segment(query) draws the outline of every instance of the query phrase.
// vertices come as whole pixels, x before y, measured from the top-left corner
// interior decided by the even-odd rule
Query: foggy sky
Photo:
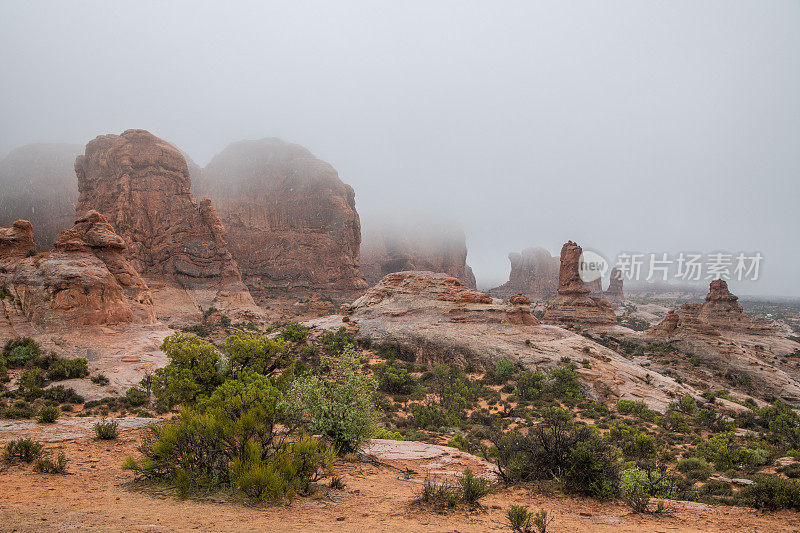
[[[0,5],[0,155],[28,142],[86,142],[98,135],[142,127],[177,145],[203,166],[230,142],[273,136],[301,144],[333,165],[356,192],[357,207],[365,218],[387,213],[421,217],[431,213],[460,221],[467,236],[470,262],[482,288],[507,280],[509,252],[540,244],[556,254],[567,238],[602,252],[759,251],[765,256],[761,282],[730,285],[738,293],[800,295],[800,240],[796,235],[800,186],[800,3],[792,1],[755,1],[419,2],[107,2],[3,1]]]

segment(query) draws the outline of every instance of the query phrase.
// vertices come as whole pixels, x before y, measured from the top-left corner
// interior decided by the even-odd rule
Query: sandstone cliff
[[[186,160],[175,147],[144,130],[128,130],[120,135],[102,135],[88,143],[85,150],[75,161],[79,192],[77,211],[79,216],[95,209],[107,218],[126,245],[126,257],[137,271],[146,277],[155,291],[165,291],[165,298],[157,298],[157,302],[176,303],[175,292],[190,291],[186,303],[192,305],[158,309],[159,317],[172,320],[188,314],[194,319],[205,309],[213,306],[233,314],[257,314],[258,310],[243,283],[238,267],[227,246],[224,229],[209,200],[205,199],[198,204],[190,192],[190,179]]]
[[[549,252],[542,247],[524,249],[521,253],[510,253],[508,257],[511,264],[511,270],[508,282],[489,291],[491,295],[502,298],[507,299],[519,291],[534,300],[547,300],[556,296],[558,287],[559,259],[551,256]]]
[[[242,141],[230,145],[213,159],[203,171],[194,189],[200,194],[211,197],[226,228],[230,250],[240,266],[246,283],[257,296],[276,290],[323,290],[344,291],[362,289],[367,287],[359,272],[360,219],[355,207],[354,190],[340,180],[336,171],[331,165],[318,159],[303,147],[272,138],[255,141]]]
[[[0,160],[0,227],[9,227],[16,219],[29,220],[33,225],[39,251],[46,251],[51,249],[60,232],[71,225],[75,217],[75,206],[78,196],[78,189],[73,167],[75,157],[83,151],[81,145],[49,143],[37,143],[23,146],[11,151],[4,159]]]
[[[467,252],[465,236],[462,230],[445,223],[416,223],[407,220],[391,224],[384,222],[365,220],[361,250],[361,272],[368,284],[372,285],[378,282],[386,274],[403,271],[429,271],[447,274],[460,280],[469,287],[476,288],[476,281],[472,270],[466,262]]]
[[[602,326],[617,325],[616,317],[610,305],[602,299],[590,296],[590,289],[585,286],[580,276],[579,269],[579,263],[582,252],[581,247],[569,240],[562,248],[561,252],[558,282],[558,294],[546,307],[543,318],[545,322],[551,322],[569,324]]]
[[[625,299],[623,291],[623,274],[621,270],[615,267],[610,272],[609,286],[603,293],[603,298],[611,304],[614,305],[620,305]]]

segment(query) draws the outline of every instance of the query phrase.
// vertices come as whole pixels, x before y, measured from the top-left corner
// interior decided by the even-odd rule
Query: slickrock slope
[[[355,196],[352,187],[343,183],[332,166],[318,159],[303,147],[273,138],[233,143],[215,157],[202,172],[202,179],[196,183],[195,190],[200,194],[211,197],[227,230],[229,247],[241,269],[246,283],[257,297],[277,291],[312,290],[350,291],[364,289],[366,285],[359,272],[360,219],[355,207]]]
[[[677,310],[670,310],[664,320],[638,339],[641,343],[658,342],[671,344],[682,353],[693,357],[714,370],[728,381],[717,385],[736,389],[759,396],[770,395],[781,398],[795,406],[800,406],[800,381],[797,377],[795,368],[783,363],[786,358],[800,350],[800,344],[780,335],[768,326],[757,321],[744,314],[736,296],[730,293],[725,280],[713,280],[710,285],[709,292],[703,304],[690,303],[684,304]]]
[[[445,363],[458,366],[491,367],[500,359],[517,361],[529,368],[553,368],[566,357],[579,365],[578,371],[590,397],[600,400],[642,399],[654,408],[663,410],[672,399],[669,394],[683,394],[694,391],[658,373],[644,369],[611,350],[583,337],[557,327],[540,325],[530,311],[528,297],[514,296],[510,305],[497,304],[487,295],[469,288],[456,278],[430,272],[401,272],[388,275],[349,306],[341,311],[349,316],[348,326],[358,328],[357,335],[363,339],[368,339],[375,345],[389,345],[414,355],[418,361],[430,364]],[[343,325],[342,316],[331,316],[305,323],[319,329],[334,330]],[[591,368],[585,368],[578,363],[587,358],[591,359]]]
[[[521,253],[510,253],[509,258],[511,265],[511,270],[508,282],[489,291],[490,295],[506,299],[518,292],[522,293],[535,300],[547,300],[557,296],[558,285],[559,259],[551,256],[549,252],[542,247],[524,249]]]
[[[623,290],[623,272],[617,268],[612,268],[610,275],[609,287],[603,292],[603,298],[612,305],[618,305],[625,301]]]
[[[368,284],[372,285],[376,283],[384,276],[390,273],[405,271],[429,271],[446,274],[459,279],[470,288],[476,288],[476,280],[471,268],[466,262],[467,252],[465,236],[462,230],[445,224],[416,224],[412,221],[406,221],[392,225],[376,222],[369,225],[365,221],[361,251],[361,272]]]
[[[600,298],[590,296],[590,289],[585,287],[579,272],[579,263],[582,252],[582,248],[572,241],[567,241],[561,251],[558,284],[558,294],[546,307],[543,318],[545,322],[599,326],[605,326],[616,325],[616,317],[610,305]]]
[[[34,225],[35,238],[40,251],[46,251],[51,249],[60,232],[65,228],[70,227],[75,217],[75,206],[78,196],[78,189],[73,167],[75,157],[83,151],[81,145],[49,143],[39,143],[22,146],[12,151],[0,161],[0,227],[8,227],[16,220],[28,220]]]
[[[238,267],[227,246],[224,228],[209,199],[204,199],[198,204],[190,192],[190,179],[186,160],[175,147],[144,130],[128,130],[119,135],[102,135],[88,143],[84,155],[79,155],[75,162],[79,191],[77,210],[79,216],[94,209],[106,217],[127,246],[126,256],[136,270],[143,274],[154,291],[165,295],[156,297],[158,317],[172,321],[196,321],[204,310],[213,306],[233,316],[256,316],[260,313],[243,283]]]
[[[43,329],[61,329],[68,327],[130,323],[151,323],[155,321],[152,298],[147,286],[135,270],[124,258],[125,243],[98,212],[91,212],[85,217],[78,220],[73,228],[62,233],[52,252],[21,258],[13,249],[6,255],[0,256],[0,281],[13,296],[22,313],[37,327]],[[28,221],[18,221],[13,228],[25,227],[32,240]]]

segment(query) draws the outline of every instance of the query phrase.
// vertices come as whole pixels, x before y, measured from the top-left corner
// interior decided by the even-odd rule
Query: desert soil
[[[13,465],[0,470],[0,530],[17,532],[42,531],[332,531],[452,532],[507,531],[504,510],[514,503],[549,510],[555,518],[548,532],[727,531],[800,531],[800,514],[788,511],[769,513],[744,508],[706,506],[702,504],[671,502],[669,513],[657,516],[636,515],[622,504],[559,496],[547,496],[522,488],[501,488],[482,500],[482,509],[460,510],[441,515],[411,504],[427,472],[448,475],[468,467],[485,476],[491,475],[485,462],[455,449],[422,444],[375,440],[368,450],[380,463],[341,463],[336,466],[347,486],[341,491],[320,491],[316,497],[298,497],[291,505],[249,506],[236,501],[181,499],[169,492],[142,488],[132,482],[135,475],[120,468],[125,456],[139,456],[136,450],[144,430],[139,426],[124,430],[116,441],[97,441],[88,432],[92,420],[85,420],[82,437],[74,426],[54,425],[50,431],[39,429],[35,432],[51,454],[64,451],[69,460],[70,475],[35,474],[30,465]],[[30,428],[6,428],[0,434],[0,441],[30,432]],[[414,471],[408,478],[400,472],[406,468]]]

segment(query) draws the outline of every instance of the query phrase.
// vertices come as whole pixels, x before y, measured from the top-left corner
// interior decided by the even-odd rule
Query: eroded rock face
[[[102,135],[88,143],[84,155],[79,155],[75,162],[79,191],[77,211],[80,216],[95,209],[107,218],[126,245],[126,257],[134,268],[147,278],[180,285],[184,289],[194,291],[192,298],[202,308],[213,306],[234,313],[238,310],[254,311],[256,307],[241,280],[239,269],[227,246],[224,229],[210,201],[205,199],[198,204],[190,192],[190,179],[186,160],[174,146],[144,130],[128,130],[119,135]]]
[[[372,341],[373,346],[388,345],[414,356],[418,362],[432,365],[443,363],[462,367],[491,368],[501,359],[515,361],[530,369],[554,368],[565,358],[579,363],[591,357],[591,369],[579,364],[577,370],[584,384],[587,395],[595,399],[612,402],[621,399],[642,399],[654,408],[664,410],[674,395],[695,392],[669,378],[642,367],[607,348],[559,327],[540,325],[530,311],[530,299],[524,295],[513,295],[509,305],[497,303],[487,295],[469,288],[456,278],[430,272],[401,272],[389,274],[342,312],[350,316],[346,324],[340,316],[323,317],[306,323],[319,329],[335,330],[344,325],[357,329],[358,338]]]
[[[22,258],[17,255],[0,255],[0,281],[14,297],[14,303],[31,323],[42,329],[61,329],[67,327],[132,323],[151,323],[155,321],[152,296],[146,284],[124,256],[125,244],[102,215],[93,210],[77,221],[72,229],[64,231],[59,238],[53,251]]]
[[[779,335],[770,327],[747,316],[738,302],[738,298],[730,292],[724,280],[716,280],[711,283],[704,303],[685,303],[676,310],[670,310],[662,322],[643,335],[641,342],[669,343],[680,353],[698,360],[717,374],[725,376],[728,381],[717,385],[742,389],[748,394],[773,395],[795,406],[800,406],[800,382],[793,367],[784,364],[780,361],[800,349],[800,344]]]
[[[610,279],[608,288],[604,291],[603,296],[606,301],[613,305],[619,305],[625,300],[623,290],[623,274],[621,270],[615,267],[610,271]]]
[[[367,287],[359,272],[360,220],[355,207],[355,195],[352,187],[343,183],[332,166],[318,159],[303,147],[272,138],[255,141],[244,141],[232,144],[214,158],[202,172],[202,178],[196,185],[197,193],[211,197],[226,228],[230,250],[240,266],[246,283],[255,294],[276,289],[311,289],[355,290]]]
[[[651,330],[651,334],[668,335],[684,332],[691,334],[718,335],[723,331],[731,331],[756,335],[766,335],[773,333],[772,328],[751,318],[744,313],[742,307],[738,302],[738,297],[731,293],[728,289],[726,281],[720,279],[711,282],[708,293],[703,304],[689,303],[683,304],[677,311],[671,310],[662,322]]]
[[[600,298],[590,296],[590,289],[585,287],[579,272],[579,263],[582,252],[581,247],[569,240],[562,248],[560,259],[558,294],[546,307],[543,318],[546,322],[600,326],[616,325],[616,317],[610,305]]]
[[[32,224],[26,220],[16,220],[10,228],[0,228],[0,258],[17,257],[24,257],[30,252],[35,250],[35,244]]]
[[[471,268],[466,264],[467,250],[464,233],[459,229],[443,225],[426,224],[425,227],[417,227],[411,220],[392,225],[376,223],[364,227],[364,237],[361,248],[361,272],[368,284],[373,285],[387,274],[404,271],[429,271],[447,274],[460,280],[468,287],[476,289],[476,280]]]
[[[60,232],[65,228],[70,227],[75,217],[75,206],[78,196],[78,189],[73,166],[75,157],[82,152],[83,147],[79,145],[54,143],[37,143],[23,146],[11,151],[4,159],[0,160],[0,227],[10,227],[15,220],[27,220],[33,224],[36,242],[40,251],[47,251],[51,249]]]
[[[511,270],[508,283],[489,291],[491,295],[506,299],[519,291],[535,300],[547,300],[556,296],[558,287],[559,259],[551,256],[549,252],[542,247],[524,249],[521,253],[510,253],[509,258],[511,265]]]

